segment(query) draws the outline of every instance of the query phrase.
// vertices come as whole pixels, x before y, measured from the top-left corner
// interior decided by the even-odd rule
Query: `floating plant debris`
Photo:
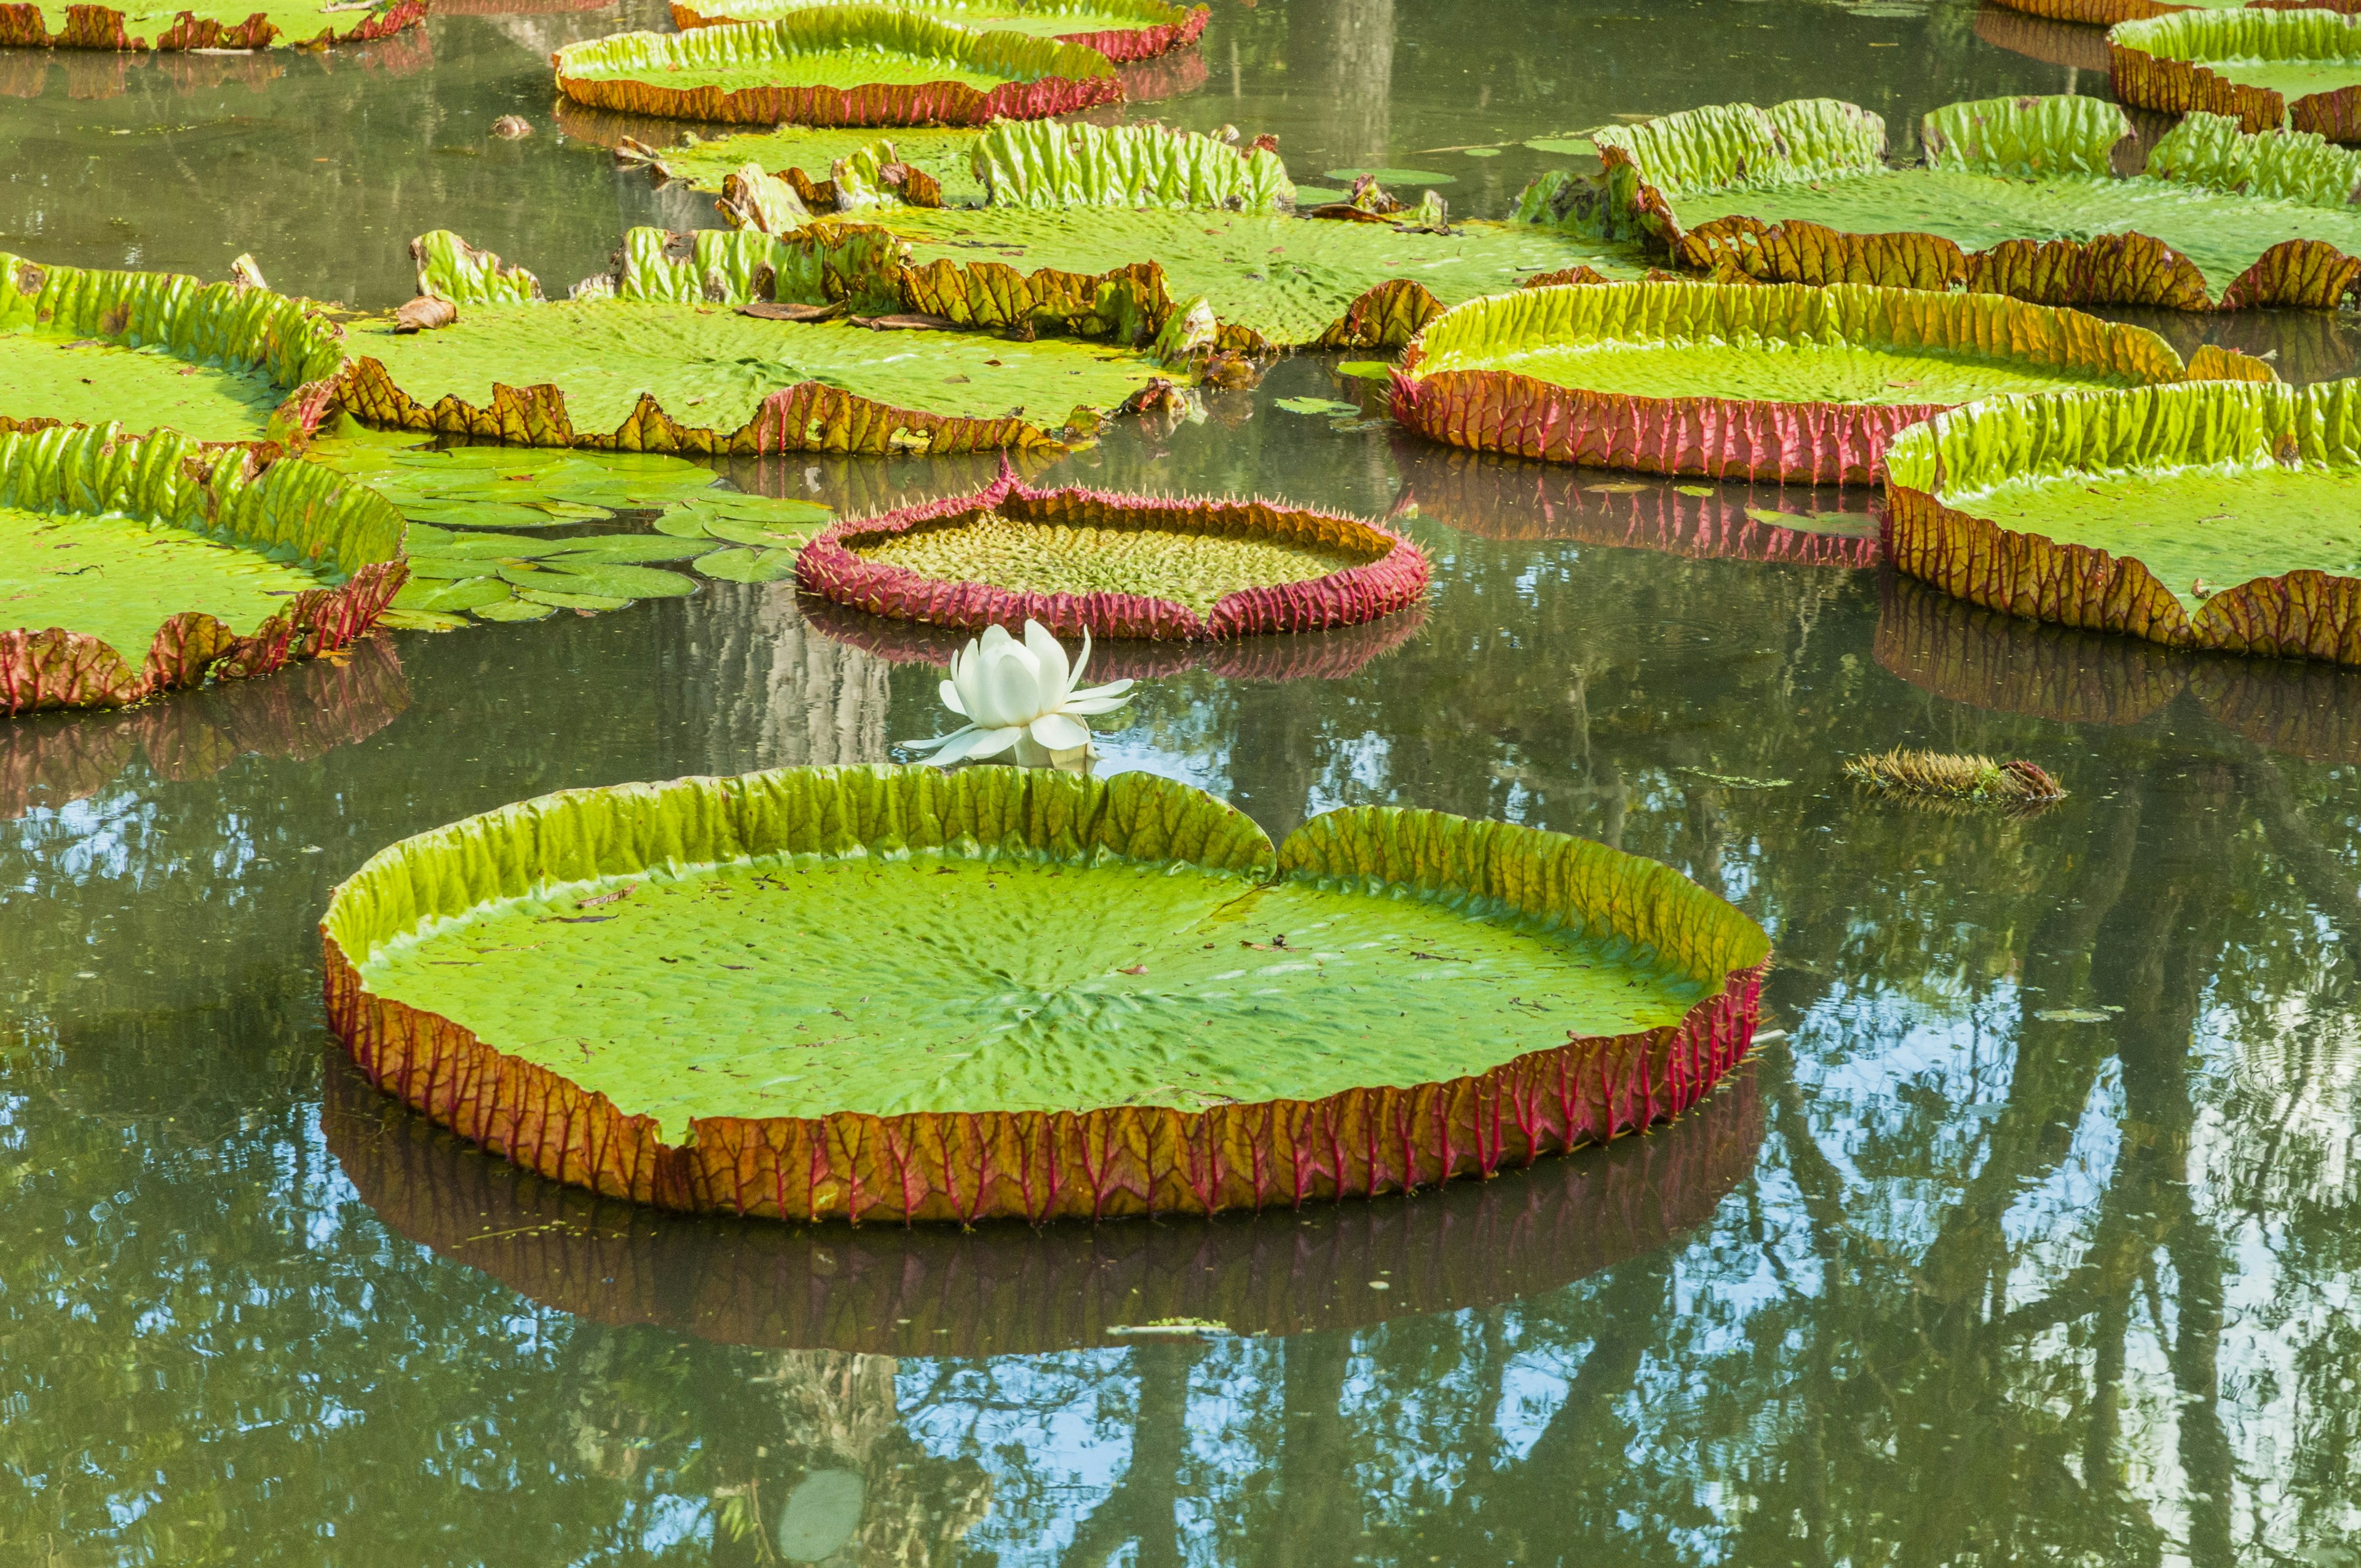
[[[1667,868],[1583,839],[1426,812],[1350,807],[1312,819],[1276,850],[1246,817],[1191,787],[1137,773],[1104,781],[1028,768],[804,770],[570,792],[504,808],[386,849],[336,891],[324,923],[331,1025],[373,1082],[533,1170],[649,1204],[782,1216],[962,1221],[1219,1210],[1425,1186],[1642,1125],[1694,1103],[1747,1049],[1768,942],[1754,924]],[[1479,1140],[1473,1125],[1504,1092],[1533,1108],[1518,1133]],[[1083,984],[1121,1006],[1039,1012],[1023,998]],[[1054,898],[1064,936],[1047,947],[1016,935]],[[431,1091],[457,1069],[483,1086],[466,1098]],[[976,971],[983,951],[1020,982]],[[1573,1095],[1523,1090],[1565,1076]]]
[[[2018,759],[2002,762],[1979,754],[1954,754],[1898,748],[1886,752],[1848,758],[1843,764],[1846,776],[1879,793],[1930,800],[2036,807],[2064,799],[2067,792],[2056,779],[2035,763]]]

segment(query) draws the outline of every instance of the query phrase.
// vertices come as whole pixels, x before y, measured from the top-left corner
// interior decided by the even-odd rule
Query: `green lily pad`
[[[438,632],[464,630],[469,623],[464,615],[445,612],[390,608],[379,617],[378,624],[386,630]]]
[[[555,606],[530,598],[520,597],[486,604],[472,610],[479,620],[499,623],[523,623],[544,620],[555,613]]]
[[[793,547],[807,541],[809,534],[783,532],[759,524],[723,518],[711,518],[705,521],[704,532],[708,537],[743,545],[762,547]]]
[[[401,609],[450,612],[471,610],[505,601],[512,597],[511,586],[495,577],[483,576],[450,581],[415,576],[395,598],[394,606]]]
[[[1291,412],[1314,415],[1358,415],[1361,407],[1356,403],[1313,397],[1296,397],[1275,400],[1272,406]]]
[[[279,0],[258,8],[244,0],[194,0],[185,5],[176,2],[171,7],[130,5],[120,9],[93,5],[76,25],[79,32],[106,37],[119,25],[132,49],[153,49],[166,32],[180,31],[187,39],[180,48],[238,52],[269,48],[309,47],[341,41],[364,41],[385,35],[390,2],[358,6],[332,0]],[[55,5],[33,10],[32,25],[63,43],[69,22],[67,5]],[[402,27],[421,27],[423,17],[414,15]]]
[[[1042,769],[814,769],[572,792],[510,807],[388,848],[337,890],[324,918],[335,1028],[351,1042],[375,1039],[401,1006],[456,1027],[498,1082],[524,1068],[606,1102],[516,1156],[563,1179],[644,1192],[608,1170],[650,1150],[612,1137],[612,1116],[651,1116],[686,1201],[810,1218],[863,1201],[918,1219],[1136,1212],[1147,1200],[1067,1172],[1093,1147],[1061,1132],[1067,1116],[1143,1154],[1166,1207],[1192,1202],[1170,1143],[1134,1142],[1133,1118],[1198,1137],[1272,1102],[1327,1106],[1347,1147],[1385,1126],[1376,1085],[1440,1084],[1551,1069],[1606,1071],[1610,1040],[1731,1008],[1741,1052],[1752,1018],[1733,990],[1769,950],[1761,928],[1668,869],[1582,839],[1422,811],[1347,809],[1313,819],[1276,850],[1247,817],[1189,786],[1138,773],[1102,781]],[[943,1119],[901,1125],[911,1137],[765,1145],[792,1122],[848,1114]],[[1441,1177],[1477,1166],[1473,1099],[1455,1124],[1408,1132]],[[1284,1159],[1239,1155],[1232,1206],[1297,1201]],[[1015,1140],[1017,1116],[1053,1113],[1035,1147],[978,1183],[970,1137]],[[473,1137],[476,1113],[506,1113],[489,1096],[434,1096],[427,1109]],[[1735,1052],[1684,1062],[1686,1091],[1632,1116],[1667,1113],[1717,1076]],[[782,1182],[729,1182],[741,1149],[774,1148]],[[1564,1146],[1571,1111],[1539,1096],[1550,1131],[1527,1148]],[[1372,1170],[1316,1191],[1380,1191],[1400,1181]],[[1060,911],[1055,939],[1038,938],[1039,910]],[[957,1198],[945,1177],[971,1172]]]
[[[1639,180],[1614,183],[1616,206],[1567,209],[1573,226],[1657,230],[1683,266],[1708,269],[1724,258],[1771,280],[1886,280],[1903,271],[1923,287],[1965,287],[2065,304],[2097,301],[2205,310],[2217,302],[2333,306],[2345,272],[2314,258],[2268,253],[2287,241],[2306,241],[2342,256],[2361,255],[2361,212],[2348,198],[2361,180],[2361,157],[2307,137],[2246,134],[2224,115],[2191,114],[2155,147],[2141,175],[2114,174],[2111,151],[2132,128],[2120,107],[2090,97],[1999,98],[1949,105],[1926,115],[1919,133],[1926,166],[1895,170],[1884,160],[1884,122],[1862,108],[1828,100],[1711,106],[1598,135],[1634,160]],[[1845,236],[1807,279],[1781,270],[1784,253],[1752,238],[1749,225],[1817,223]],[[2027,242],[2092,247],[2089,266],[2032,265]],[[1544,217],[1574,186],[1536,184],[1521,202],[1521,214]],[[2134,250],[2122,250],[2120,236],[2147,236]]]
[[[891,128],[782,126],[773,129],[738,132],[665,148],[662,155],[667,173],[675,180],[719,191],[726,178],[751,163],[769,172],[800,168],[814,181],[827,179],[835,162],[875,143],[881,137],[893,142],[898,159],[938,181],[944,203],[952,206],[981,204],[986,192],[970,166],[970,156],[983,131],[969,127],[898,126]]]
[[[653,566],[592,562],[578,566],[552,563],[548,567],[502,566],[499,575],[519,587],[544,592],[631,599],[690,596],[696,591],[695,580],[677,573]]]
[[[549,565],[564,569],[577,569],[580,564],[641,564],[681,560],[697,554],[699,549],[697,543],[663,534],[605,534],[558,541],[557,548],[535,557]]]
[[[1297,185],[1295,202],[1300,210],[1346,201],[1351,193],[1347,190],[1314,185]]]
[[[1381,381],[1389,378],[1394,367],[1390,362],[1382,360],[1345,360],[1335,366],[1337,373],[1349,378]]]
[[[629,598],[555,591],[545,588],[534,587],[515,590],[519,598],[557,609],[596,612],[606,612],[626,608],[634,601]]]
[[[1587,158],[1598,156],[1597,145],[1587,136],[1530,138],[1521,144],[1528,148],[1546,153]]]
[[[785,580],[794,576],[796,551],[785,549],[734,548],[713,552],[697,558],[692,565],[702,574],[718,579],[751,583],[764,583]]]
[[[895,8],[969,29],[1010,31],[1031,37],[1090,44],[1119,61],[1146,59],[1188,41],[1180,34],[1195,35],[1187,7],[1162,0],[906,0]],[[684,27],[733,24],[774,19],[795,11],[844,5],[847,0],[686,0],[675,12],[675,21]]]
[[[432,524],[487,528],[542,528],[577,520],[557,518],[540,509],[504,502],[439,501],[405,504],[401,509],[406,518]]]
[[[2120,95],[2128,103],[2170,113],[2194,108],[2235,112],[2253,128],[2288,126],[2345,142],[2361,141],[2361,25],[2334,11],[2241,10],[2180,12],[2123,24],[2110,33],[2110,44],[2125,52],[2117,66]]]
[[[683,510],[705,516],[756,522],[824,525],[834,518],[836,510],[822,503],[790,498],[782,499],[741,492],[716,490],[698,495]]]

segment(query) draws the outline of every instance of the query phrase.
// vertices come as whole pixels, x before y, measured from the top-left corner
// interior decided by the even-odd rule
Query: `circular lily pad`
[[[2238,118],[2249,133],[2283,126],[2347,143],[2361,142],[2361,19],[2322,9],[2240,8],[2233,10],[2184,12],[2116,25],[2107,34],[2113,86],[2123,102],[2166,112],[2208,111]]]
[[[1144,773],[1100,780],[1032,769],[787,769],[776,773],[546,795],[393,845],[335,891],[324,923],[331,1025],[373,1082],[542,1175],[656,1205],[789,1217],[969,1221],[1250,1207],[1439,1183],[1642,1126],[1693,1104],[1749,1046],[1767,940],[1757,926],[1668,869],[1581,839],[1429,813],[1356,807],[1314,818],[1276,850],[1248,818],[1196,790]]]
[[[1858,285],[1726,287],[1704,283],[1656,281],[1534,288],[1475,301],[1437,316],[1411,344],[1392,387],[1392,416],[1407,429],[1455,445],[1598,466],[1674,474],[1837,483],[1870,480],[1893,433],[1945,408],[2001,393],[2099,389],[2183,380],[2188,369],[2155,333],[1991,295],[1942,294]]]
[[[2039,400],[2004,399],[1951,412],[1897,439],[1889,458],[1890,539],[1894,565],[1968,600],[2033,619],[2128,633],[2162,643],[2361,665],[2361,384],[2340,380],[2298,389],[2274,384],[2213,383]]]
[[[1413,543],[1382,526],[1338,515],[1263,503],[1148,498],[1080,489],[1034,490],[1005,472],[984,490],[834,525],[802,549],[796,576],[807,591],[884,616],[966,628],[1017,624],[1029,618],[1063,635],[1189,640],[1342,626],[1372,620],[1418,602],[1429,580],[1428,562]]]
[[[261,440],[279,418],[296,434],[313,428],[326,405],[326,382],[343,360],[336,328],[307,304],[268,291],[159,272],[105,271],[47,265],[0,252],[0,431],[115,422],[139,432],[165,426],[197,440],[225,442]]]
[[[219,676],[254,676],[347,644],[373,625],[403,582],[401,518],[383,501],[322,467],[235,448],[207,448],[166,431],[137,438],[112,425],[0,435],[0,717],[52,707],[113,707]]]
[[[1382,185],[1436,185],[1455,183],[1455,177],[1443,172],[1408,169],[1378,168],[1350,168],[1325,170],[1325,178],[1349,183],[1364,176],[1373,177]]]
[[[1410,1204],[1324,1204],[1202,1223],[978,1229],[883,1224],[821,1230],[705,1221],[612,1202],[489,1159],[455,1136],[425,1128],[349,1066],[331,1062],[323,1075],[322,1135],[363,1201],[395,1233],[492,1277],[533,1301],[606,1323],[641,1323],[719,1343],[772,1349],[945,1356],[1041,1354],[1134,1342],[1142,1329],[1188,1319],[1230,1333],[1282,1335],[1340,1330],[1531,1299],[1671,1244],[1709,1221],[1725,1197],[1754,1170],[1763,1134],[1763,1099],[1753,1072],[1739,1071],[1670,1128],[1492,1180],[1455,1182]]]
[[[387,0],[357,6],[331,0],[296,0],[256,6],[248,0],[172,0],[169,4],[130,5],[119,9],[100,5],[11,5],[0,7],[0,47],[82,49],[116,50],[243,50],[279,47],[312,47],[371,41],[424,23],[426,0]]]
[[[979,31],[1009,31],[1092,49],[1117,64],[1148,59],[1195,42],[1210,16],[1206,5],[1183,6],[1160,0],[909,0],[896,6],[947,24]],[[848,8],[861,0],[672,0],[671,12],[675,27],[683,30],[708,26],[772,20],[796,12]]]
[[[1122,100],[1123,89],[1108,59],[1090,49],[1007,32],[973,32],[916,12],[881,6],[828,5],[800,8],[776,19],[670,34],[629,33],[568,45],[554,56],[560,93],[592,107],[729,123],[825,126],[983,125],[995,118],[1039,118]]]

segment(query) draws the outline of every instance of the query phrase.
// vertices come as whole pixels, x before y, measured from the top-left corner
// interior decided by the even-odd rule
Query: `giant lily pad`
[[[369,630],[403,582],[401,519],[383,501],[322,467],[237,448],[208,449],[167,431],[137,437],[109,426],[57,428],[0,436],[0,716],[48,708],[122,706],[164,690],[271,673],[292,662],[340,648]]]
[[[561,94],[593,107],[728,123],[832,126],[983,125],[996,118],[1036,118],[1121,101],[1123,91],[1111,62],[1093,50],[1007,32],[979,33],[944,24],[920,12],[865,5],[802,7],[773,21],[699,28],[680,34],[627,33],[566,46],[553,56]]]
[[[1451,444],[1557,461],[1653,472],[1855,484],[1872,478],[1893,433],[1943,409],[1996,394],[2179,382],[2189,374],[2168,344],[2149,331],[2003,298],[1847,285],[1732,287],[1661,280],[1538,289],[1472,302],[1442,315],[1412,343],[1392,381],[1392,416],[1408,429]]]
[[[2118,178],[2110,159],[2132,127],[2120,108],[2088,97],[2001,98],[1948,105],[1923,119],[1924,168],[1890,168],[1882,118],[1834,99],[1712,106],[1598,133],[1607,168],[1595,182],[1556,175],[1529,190],[1520,208],[1530,218],[1611,233],[1633,232],[1681,266],[1773,282],[1862,282],[1994,292],[2049,304],[2129,303],[2190,310],[2279,305],[2334,307],[2361,276],[2361,159],[2306,134],[2247,135],[2221,115],[2192,114],[2151,150],[2144,175]]]
[[[853,320],[798,322],[746,314],[734,307],[803,292],[870,291],[895,289],[902,269],[889,258],[831,271],[850,245],[819,250],[761,234],[705,231],[675,259],[661,230],[632,230],[617,276],[589,298],[545,302],[531,275],[440,235],[422,238],[422,287],[460,306],[456,325],[404,334],[390,315],[357,321],[349,330],[356,358],[337,393],[342,405],[367,424],[528,444],[746,454],[794,450],[954,453],[1045,444],[1062,426],[1088,427],[1167,373],[1144,355],[1063,337],[1020,343],[978,333],[873,330]],[[854,225],[813,225],[831,232],[823,247],[855,232]],[[445,254],[465,255],[467,266],[442,266]]]
[[[2091,24],[2104,27],[2125,21],[2142,20],[2184,13],[2238,9],[2249,4],[2249,0],[1993,0],[1994,5],[2023,14],[2064,23]],[[2327,10],[2349,11],[2356,8],[2352,0],[2294,0],[2298,3]],[[2258,8],[2289,2],[2286,0],[2253,0]]]
[[[424,23],[426,0],[384,0],[357,6],[331,0],[279,0],[257,9],[247,0],[172,0],[169,3],[115,8],[94,4],[60,5],[47,10],[38,3],[0,5],[0,48],[58,48],[115,50],[242,50],[287,46],[310,47],[371,41]]]
[[[784,1217],[966,1221],[1219,1210],[1399,1190],[1498,1168],[1673,1115],[1698,1100],[1750,1044],[1767,942],[1759,927],[1664,866],[1565,836],[1422,812],[1357,807],[1316,817],[1275,850],[1248,818],[1194,789],[1141,773],[1104,781],[1039,770],[813,769],[556,794],[391,846],[337,889],[323,924],[331,1025],[373,1081],[458,1132],[545,1176],[655,1205]]]
[[[0,432],[64,423],[119,422],[136,431],[165,426],[199,440],[229,442],[261,438],[280,418],[290,433],[302,434],[317,423],[342,353],[338,328],[306,304],[259,288],[202,283],[180,274],[96,270],[46,265],[0,253]]]
[[[817,1230],[757,1223],[719,1223],[616,1203],[501,1164],[418,1120],[347,1065],[330,1063],[322,1079],[324,1141],[361,1198],[389,1228],[549,1308],[606,1323],[646,1323],[671,1334],[764,1349],[951,1356],[1029,1354],[1134,1343],[1148,1326],[1191,1321],[1239,1335],[1331,1332],[1530,1299],[1666,1245],[1709,1221],[1723,1199],[1754,1171],[1764,1125],[1757,1075],[1740,1070],[1671,1127],[1574,1159],[1548,1161],[1493,1181],[1456,1182],[1413,1203],[1315,1205],[1215,1223],[981,1229],[884,1224]]]
[[[2121,24],[2108,32],[2112,81],[2116,95],[2127,104],[2167,112],[2206,111],[2235,117],[2250,132],[2287,126],[2339,142],[2361,142],[2361,19],[2322,9],[2250,9],[2191,12]]]
[[[1214,137],[1153,126],[1103,127],[1082,122],[1006,122],[991,126],[971,149],[970,164],[991,205],[1053,209],[1093,207],[1205,209],[1266,213],[1293,200],[1293,189],[1278,152],[1261,144],[1238,147]]]
[[[897,7],[950,25],[981,31],[1008,31],[1091,49],[1118,63],[1148,59],[1195,42],[1210,16],[1206,5],[1183,6],[1162,0],[909,0]],[[675,26],[684,30],[708,26],[773,20],[796,12],[839,10],[859,0],[673,0],[670,10]]]
[[[886,617],[973,629],[1037,620],[1057,633],[1157,640],[1189,640],[1336,627],[1378,619],[1418,601],[1428,584],[1429,565],[1414,543],[1381,526],[1334,514],[1270,504],[1125,496],[1084,489],[1035,490],[1006,471],[994,484],[973,495],[922,503],[877,518],[840,522],[806,546],[797,559],[797,578],[810,592]]]
[[[1896,566],[1971,601],[2028,618],[2139,636],[2162,643],[2361,664],[2361,382],[2339,381],[2297,389],[2275,385],[2202,384],[2037,400],[2003,399],[1948,414],[1896,440],[1889,457],[1890,543]]]

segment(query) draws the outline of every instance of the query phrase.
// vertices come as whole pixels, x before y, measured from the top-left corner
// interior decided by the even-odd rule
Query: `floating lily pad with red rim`
[[[202,442],[251,441],[277,432],[302,439],[318,425],[343,358],[341,330],[309,303],[260,289],[170,273],[99,270],[49,265],[0,252],[0,432],[114,422],[138,432],[163,426]]]
[[[2134,386],[2187,378],[2180,357],[2153,332],[1999,297],[1843,285],[1820,290],[1790,284],[1731,287],[1675,280],[1542,288],[1482,299],[1445,313],[1419,334],[1392,377],[1392,417],[1428,439],[1483,451],[1646,472],[1829,484],[1868,482],[1893,434],[1946,408],[2000,393]]]
[[[1149,59],[1196,42],[1209,16],[1208,6],[1168,4],[1166,0],[911,0],[895,7],[950,25],[979,31],[1009,31],[1090,49],[1119,64]],[[840,10],[859,0],[671,0],[671,16],[679,29],[772,20],[796,12]]]
[[[326,469],[277,455],[277,448],[206,447],[165,431],[139,437],[111,427],[60,427],[0,436],[0,717],[52,708],[117,707],[210,679],[258,676],[345,646],[370,629],[404,581],[401,520],[388,503]]]
[[[1111,62],[1093,50],[1008,32],[972,32],[915,12],[883,6],[834,5],[801,9],[772,21],[697,28],[675,34],[628,33],[567,45],[553,56],[560,94],[592,107],[722,123],[824,126],[984,125],[996,118],[1038,118],[1122,101],[1123,88]]]
[[[2086,96],[2008,97],[1946,105],[1921,121],[1925,165],[1899,170],[1887,163],[1884,121],[1857,105],[1824,99],[1709,106],[1599,133],[1607,167],[1596,181],[1548,175],[1520,200],[1525,218],[1640,236],[1651,249],[1681,268],[1764,281],[1857,282],[1990,292],[2050,304],[2124,303],[2196,311],[2268,306],[2333,308],[2361,280],[2361,215],[2349,198],[2361,181],[2361,158],[2306,135],[2246,135],[2222,115],[2192,115],[2154,146],[2140,175],[2116,175],[2113,158],[2133,130],[2121,108]]]
[[[2361,383],[2339,380],[2301,389],[2255,383],[2213,383],[2039,399],[2005,398],[1951,411],[1896,439],[1888,455],[1889,547],[1896,567],[1970,601],[2031,619],[2137,636],[2167,645],[2361,664]]]
[[[279,0],[257,9],[247,0],[172,0],[168,4],[116,8],[96,4],[73,4],[49,7],[21,1],[0,5],[0,48],[51,48],[126,51],[247,50],[277,47],[311,48],[372,41],[424,23],[426,0],[382,0],[375,5]]]
[[[1741,1069],[1672,1126],[1570,1159],[1550,1160],[1493,1180],[1455,1182],[1411,1203],[1324,1204],[1213,1223],[1028,1228],[874,1225],[821,1230],[666,1213],[599,1197],[494,1160],[418,1118],[333,1054],[324,1065],[321,1127],[328,1148],[364,1201],[392,1232],[488,1275],[536,1303],[595,1322],[643,1324],[715,1343],[772,1350],[958,1356],[1040,1354],[1130,1343],[1137,1327],[1180,1318],[1219,1323],[1231,1333],[1288,1336],[1525,1300],[1670,1245],[1708,1223],[1724,1199],[1755,1169],[1765,1121],[1756,1073]]]
[[[2196,12],[2229,11],[2246,7],[2250,0],[2191,0],[2185,4],[2166,3],[2162,0],[1990,0],[1993,7],[2059,22],[2108,27],[2119,23]],[[2344,12],[2361,9],[2355,0],[2253,0],[2255,8],[2305,7]]]
[[[1664,866],[1574,838],[1426,812],[1353,807],[1316,817],[1275,849],[1248,818],[1191,787],[1137,773],[1103,780],[1030,769],[825,768],[569,792],[503,808],[389,847],[336,890],[323,923],[329,1022],[370,1080],[450,1128],[544,1176],[656,1206],[790,1218],[966,1222],[1253,1208],[1437,1184],[1638,1129],[1692,1106],[1749,1048],[1769,942],[1753,922]]]
[[[970,629],[1036,620],[1060,635],[1188,641],[1335,628],[1376,620],[1419,602],[1429,582],[1429,564],[1414,543],[1383,526],[1335,514],[1260,501],[1129,496],[1081,488],[1036,490],[1007,471],[983,491],[915,505],[876,518],[839,521],[802,549],[797,579],[806,591],[884,617]]]
[[[2236,118],[2250,133],[2284,127],[2345,143],[2361,143],[2361,18],[2317,9],[2244,8],[2227,11],[2186,12],[2117,25],[2107,34],[2114,95],[2126,104],[2169,113],[2206,111]]]

